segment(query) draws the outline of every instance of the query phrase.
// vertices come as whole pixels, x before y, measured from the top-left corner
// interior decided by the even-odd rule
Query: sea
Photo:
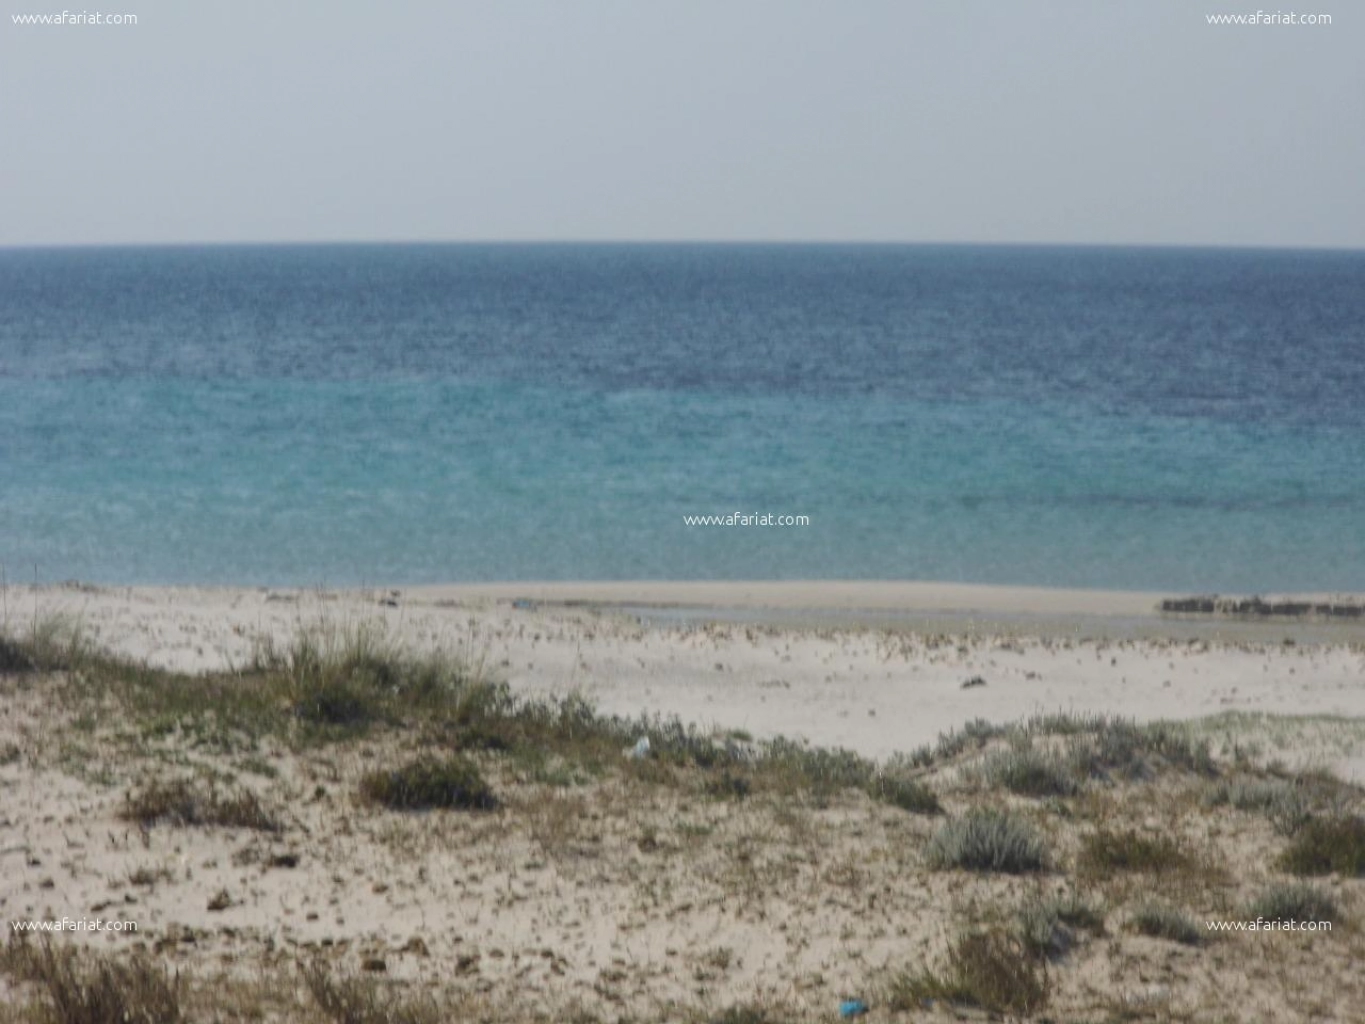
[[[11,582],[337,586],[532,580],[897,579],[1186,592],[1365,591],[1365,252],[992,246],[611,244],[369,245],[0,249],[0,569]]]

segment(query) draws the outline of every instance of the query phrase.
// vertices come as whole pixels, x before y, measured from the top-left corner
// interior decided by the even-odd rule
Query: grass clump
[[[941,973],[926,972],[903,975],[892,982],[887,1000],[889,1008],[896,1012],[919,1011],[927,1000],[939,1000],[979,1007],[992,1013],[1023,1015],[1033,1014],[1045,1005],[1049,996],[1049,984],[1046,970],[1037,959],[1029,955],[1018,939],[998,930],[964,935],[951,946],[946,967]]]
[[[1292,836],[1312,817],[1309,802],[1301,788],[1284,779],[1222,782],[1212,786],[1204,796],[1206,806],[1230,806],[1238,810],[1266,815],[1279,835]]]
[[[1365,819],[1358,815],[1340,815],[1329,817],[1312,818],[1301,827],[1280,859],[1280,866],[1294,874],[1314,876],[1336,873],[1349,877],[1365,876]]]
[[[1178,909],[1162,903],[1146,902],[1137,907],[1131,919],[1131,925],[1140,934],[1188,945],[1198,945],[1203,938],[1198,926],[1190,917]]]
[[[1341,911],[1339,904],[1330,894],[1310,884],[1300,882],[1274,884],[1261,893],[1249,906],[1246,916],[1269,921],[1320,921],[1334,922],[1340,917]]]
[[[751,1004],[740,1004],[728,1008],[718,1015],[707,1019],[710,1024],[775,1024],[775,1020],[763,1007]]]
[[[778,789],[790,792],[807,791],[820,800],[846,789],[870,789],[877,771],[873,762],[847,749],[811,747],[779,736],[765,744],[760,756],[762,771]]]
[[[1028,824],[1005,812],[977,809],[969,812],[966,816],[945,822],[926,847],[926,860],[932,868],[943,870],[956,868],[980,872],[997,872],[1015,874],[1042,871],[1046,866],[1046,854],[1042,840]]]
[[[935,793],[924,783],[892,773],[884,773],[877,776],[869,786],[868,792],[872,798],[915,814],[934,815],[942,813],[942,807]]]
[[[1103,931],[1103,913],[1074,892],[1045,899],[1031,899],[1018,910],[1018,932],[1020,940],[1026,950],[1036,957],[1051,960],[1065,955],[1075,944],[1077,930],[1089,931],[1097,934]]]
[[[1076,772],[1095,778],[1135,780],[1150,779],[1164,770],[1176,769],[1203,775],[1217,774],[1209,740],[1194,738],[1187,728],[1175,723],[1157,722],[1140,725],[1128,719],[1099,716],[1085,719],[1077,728],[1064,727],[1056,720],[1065,716],[1051,716],[1043,720],[1035,720],[1035,728],[1048,728],[1073,736],[1071,755]]]
[[[0,633],[0,675],[26,673],[34,670],[35,665],[22,644]]]
[[[987,756],[982,765],[982,773],[988,784],[1003,787],[1016,794],[1033,797],[1066,796],[1075,794],[1077,787],[1068,767],[1057,755],[1040,751],[1026,744],[996,751]]]
[[[497,806],[496,798],[476,765],[466,757],[455,755],[442,760],[429,757],[420,757],[395,770],[370,772],[361,780],[361,792],[368,799],[394,810],[412,810],[440,808],[474,810],[487,810]]]
[[[35,1017],[46,1024],[179,1024],[184,1018],[181,1007],[181,981],[139,953],[125,962],[108,955],[79,954],[73,947],[56,948],[47,940],[36,946],[12,939],[0,957],[0,967],[16,979],[36,985],[40,994]]]
[[[1018,915],[1018,932],[1021,945],[1034,957],[1049,960],[1056,959],[1066,954],[1074,945],[1075,933],[1061,921],[1054,908],[1044,901],[1033,901],[1020,908]]]
[[[89,653],[89,648],[79,622],[59,613],[36,617],[20,635],[0,631],[0,675],[71,670],[79,666]]]
[[[256,795],[248,789],[237,788],[223,794],[215,785],[189,779],[153,780],[126,795],[118,816],[147,828],[159,823],[181,826],[199,826],[241,828],[272,832],[280,830],[280,824],[265,809]]]
[[[1192,858],[1182,845],[1170,837],[1145,835],[1135,830],[1113,831],[1102,829],[1084,838],[1079,858],[1079,866],[1083,873],[1096,877],[1107,878],[1117,873],[1136,872],[1160,872],[1184,869],[1190,865]]]
[[[373,979],[354,977],[335,980],[322,962],[315,962],[300,967],[305,984],[324,1016],[335,1024],[442,1024],[450,1018],[429,1000],[420,1001],[405,999],[386,992]]]
[[[936,761],[952,759],[968,749],[982,749],[992,740],[1007,734],[1010,727],[995,725],[984,719],[978,718],[966,722],[960,730],[952,730],[939,736],[937,743],[932,753],[925,748],[914,755],[917,764],[927,765]]]
[[[417,656],[398,649],[379,625],[362,625],[345,628],[323,627],[299,631],[290,645],[282,650],[267,640],[258,646],[251,669],[254,673],[282,681],[296,716],[308,724],[359,731],[373,724],[395,720],[411,709],[457,705],[459,696],[480,681],[480,674],[461,660],[439,651]]]

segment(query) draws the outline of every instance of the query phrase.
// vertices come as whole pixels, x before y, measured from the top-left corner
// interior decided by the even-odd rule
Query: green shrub
[[[481,810],[494,808],[497,802],[490,788],[474,763],[462,756],[453,756],[441,761],[427,756],[416,759],[395,770],[370,772],[361,781],[361,792],[367,798],[392,809],[407,810],[442,808]]]
[[[1004,812],[977,809],[970,811],[966,816],[946,822],[931,840],[926,849],[926,859],[930,866],[937,869],[958,868],[982,872],[1024,873],[1045,870],[1046,856],[1042,840],[1028,824]]]
[[[1298,875],[1323,875],[1335,872],[1350,877],[1365,876],[1365,818],[1356,815],[1312,818],[1301,827],[1282,856],[1279,864],[1287,870]]]
[[[1198,945],[1202,939],[1200,930],[1193,920],[1176,908],[1156,902],[1148,902],[1139,906],[1134,912],[1131,922],[1135,930],[1142,934],[1188,945]]]

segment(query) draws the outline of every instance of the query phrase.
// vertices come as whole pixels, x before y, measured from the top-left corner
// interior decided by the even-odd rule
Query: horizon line
[[[0,252],[50,250],[252,248],[437,247],[668,247],[755,248],[759,247],[844,248],[950,248],[1148,250],[1365,253],[1365,245],[1186,242],[976,241],[865,239],[705,239],[701,238],[537,239],[472,238],[468,239],[340,239],[318,240],[299,239],[70,242],[0,242]]]

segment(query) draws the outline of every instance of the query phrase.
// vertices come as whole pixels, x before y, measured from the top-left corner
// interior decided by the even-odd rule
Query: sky
[[[636,240],[855,241],[1365,247],[1365,11],[1357,1],[1313,0],[1260,13],[1329,14],[1331,25],[1209,25],[1208,14],[1256,15],[1258,0],[614,0],[373,0],[93,0],[66,10],[68,24],[15,24],[15,16],[56,14],[83,0],[5,0],[0,35],[0,245],[433,240]],[[80,14],[135,15],[136,24],[69,24]]]

